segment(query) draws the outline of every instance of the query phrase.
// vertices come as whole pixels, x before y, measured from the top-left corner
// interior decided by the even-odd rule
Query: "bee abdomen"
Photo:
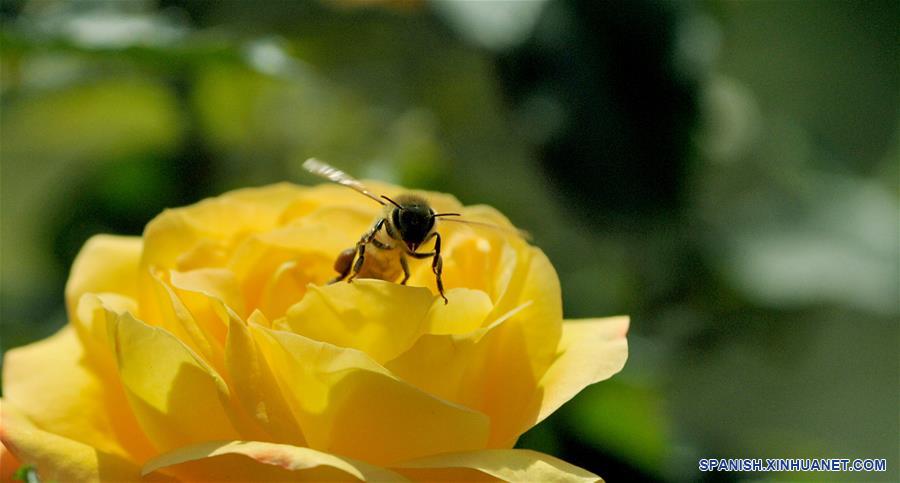
[[[358,276],[360,278],[368,278],[379,279],[389,281],[394,281],[400,276],[402,269],[399,260],[399,251],[395,249],[389,250],[375,249],[366,251],[366,258]]]

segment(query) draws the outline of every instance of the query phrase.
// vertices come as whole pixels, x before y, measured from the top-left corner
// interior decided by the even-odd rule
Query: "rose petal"
[[[498,299],[499,288],[507,284],[515,265],[515,250],[507,244],[507,240],[490,229],[474,228],[466,225],[454,224],[439,224],[438,229],[442,237],[443,283],[446,288],[450,289],[463,287],[487,293],[493,302]],[[409,285],[427,287],[437,294],[436,279],[431,267],[431,260],[410,260],[411,274]],[[430,249],[430,245],[422,249]]]
[[[522,306],[484,327],[460,334],[425,334],[418,338],[410,349],[385,364],[386,368],[403,380],[435,396],[467,406],[476,406],[480,400],[477,394],[472,394],[466,389],[475,385],[480,379],[480,375],[484,370],[487,353],[492,346],[492,338],[497,336],[503,323],[527,306]],[[439,312],[454,304],[460,305],[470,296],[475,307],[471,309],[477,313],[472,317],[481,320],[492,310],[490,305],[478,306],[480,297],[472,294],[484,292],[457,289],[447,293],[452,303],[445,306],[442,302],[436,301],[429,316],[439,318],[446,317],[453,313],[461,313],[455,309],[443,315],[436,314],[435,309]]]
[[[521,349],[528,353],[533,374],[542,374],[556,356],[556,346],[562,334],[562,308],[561,293],[558,276],[550,261],[542,251],[534,247],[527,246],[520,249],[516,270],[504,293],[496,303],[494,313],[498,316],[524,303],[531,303],[531,306],[513,319],[510,324],[521,325],[524,345]]]
[[[35,467],[40,478],[44,481],[70,481],[87,482],[110,481],[139,481],[141,472],[136,465],[119,456],[98,450],[86,444],[39,429],[9,403],[4,401],[0,415],[0,441],[23,464],[29,464]],[[163,475],[155,481],[171,480]]]
[[[51,337],[29,345],[13,349],[6,353],[3,369],[4,389],[6,401],[20,408],[22,413],[43,428],[48,428],[59,435],[100,449],[105,452],[146,456],[153,452],[149,443],[139,430],[119,386],[110,380],[99,379],[94,364],[87,360],[83,346],[71,326],[66,326]]]
[[[231,441],[227,442],[208,442],[181,448],[153,459],[144,466],[142,473],[148,475],[163,470],[182,478],[211,481],[345,481],[351,478],[367,481],[407,481],[401,476],[388,470],[364,463],[303,447],[255,441]]]
[[[544,375],[539,384],[538,403],[540,408],[536,420],[531,424],[536,424],[548,416],[588,385],[607,379],[618,372],[624,367],[628,354],[626,335],[629,324],[629,318],[625,316],[598,319],[569,320],[564,323],[559,356]]]
[[[526,344],[521,325],[514,324],[512,318],[490,334],[484,341],[485,348],[480,351],[480,357],[477,362],[480,371],[472,371],[471,379],[462,385],[463,392],[462,397],[465,405],[488,414],[491,419],[491,437],[487,445],[491,448],[509,448],[515,443],[509,439],[512,434],[518,436],[522,426],[521,412],[536,391],[537,385],[537,376],[530,371],[530,355],[522,348]]]
[[[459,286],[481,290],[489,295],[494,304],[494,319],[528,301],[534,305],[518,319],[524,319],[522,323],[534,373],[541,374],[555,357],[555,348],[561,334],[562,310],[561,293],[557,274],[549,260],[541,250],[528,244],[515,233],[515,228],[498,210],[482,205],[475,205],[462,209],[464,219],[489,223],[501,229],[460,224],[445,225],[440,228],[447,233],[448,243],[451,252],[445,255],[444,266],[447,277],[459,277]],[[445,283],[445,287],[455,287],[450,283]]]
[[[519,434],[529,427],[528,423],[533,417],[529,402],[536,392],[539,381],[556,356],[557,342],[561,336],[562,316],[561,298],[558,279],[550,262],[540,250],[532,247],[520,249],[517,255],[518,261],[511,279],[497,302],[492,315],[503,314],[524,304],[528,306],[505,322],[492,341],[476,379],[466,386],[466,404],[491,416],[492,428],[489,448],[510,448]]]
[[[196,328],[202,336],[201,341],[209,353],[199,352],[226,378],[228,373],[224,371],[224,348],[228,329],[229,319],[233,317],[240,317],[244,310],[240,292],[233,274],[227,270],[206,268],[193,270],[187,272],[169,271],[170,280],[167,288],[163,282],[165,299],[161,302],[172,308],[176,308],[182,326]]]
[[[283,210],[304,192],[304,188],[286,183],[282,183],[263,187],[236,190],[215,198],[210,198],[188,207],[165,210],[148,224],[144,233],[144,249],[141,267],[177,268],[177,259],[189,251],[198,243],[208,240],[224,241],[227,245],[251,234],[269,230],[277,226]]]
[[[284,183],[263,187],[237,190],[218,197],[204,200],[188,207],[165,210],[148,224],[143,234],[144,246],[139,270],[140,294],[139,300],[142,307],[153,306],[156,296],[152,289],[151,268],[162,270],[177,269],[182,271],[201,268],[221,267],[225,260],[225,254],[254,234],[270,230],[278,226],[283,210],[304,192],[306,188]]]
[[[228,371],[231,375],[234,393],[248,413],[276,440],[302,446],[307,445],[302,431],[292,414],[283,394],[277,383],[270,367],[254,341],[249,328],[244,322],[233,318],[230,322],[226,347],[226,363]],[[249,320],[269,323],[259,320],[264,318],[260,312],[255,312]]]
[[[258,305],[256,309],[275,318],[283,317],[288,309],[304,297],[310,284],[324,284],[333,264],[333,260],[325,256],[316,256],[308,254],[300,254],[296,255],[288,255],[291,259],[278,265],[266,281],[253,289],[260,289]]]
[[[76,316],[70,319],[70,324],[79,335],[87,353],[86,357],[97,363],[99,370],[104,371],[103,376],[112,375],[116,372],[112,350],[112,346],[109,341],[107,322],[109,318],[117,318],[119,314],[128,313],[137,314],[137,303],[134,299],[114,293],[84,293],[77,304]]]
[[[239,438],[223,402],[229,399],[228,388],[220,376],[195,353],[167,331],[140,322],[127,313],[120,316],[109,325],[110,341],[114,344],[120,377],[132,409],[145,433],[161,452],[201,441]]]
[[[151,306],[143,305],[143,311],[146,322],[151,325],[160,327],[170,333],[209,363],[221,372],[223,366],[224,357],[222,343],[214,337],[214,333],[204,332],[192,313],[185,304],[168,281],[168,272],[161,270],[151,270],[151,278],[152,290],[155,296]]]
[[[349,209],[340,210],[326,207],[318,210],[306,218],[298,220],[289,225],[250,237],[236,248],[228,266],[240,282],[243,295],[248,307],[258,308],[270,318],[280,318],[290,306],[301,300],[309,283],[324,284],[336,274],[332,268],[335,260],[342,250],[354,246],[358,238],[370,227],[372,216]]]
[[[448,247],[444,257],[444,286],[449,289],[464,287],[485,292],[494,304],[492,317],[487,317],[486,321],[493,320],[524,303],[534,304],[529,310],[517,317],[524,333],[525,350],[530,354],[531,372],[539,375],[543,373],[555,357],[555,349],[561,334],[562,312],[561,294],[558,277],[553,266],[542,251],[517,238],[493,236],[456,231],[447,243]],[[429,267],[419,267],[409,284],[427,286],[436,292],[433,274]],[[490,232],[489,227],[478,230]]]
[[[443,399],[461,404],[465,403],[460,393],[467,374],[474,368],[480,367],[479,360],[475,355],[478,349],[475,337],[469,337],[458,335],[446,335],[424,334],[410,350],[386,364],[386,368],[403,380],[430,394]]]
[[[292,202],[284,211],[281,217],[281,221],[283,225],[308,217],[320,209],[327,208],[355,210],[364,213],[369,222],[382,211],[381,206],[367,199],[363,196],[345,187],[327,183],[323,183],[309,189],[301,196]],[[373,184],[368,186],[370,190],[384,194],[389,194],[381,191],[383,185],[377,186]]]
[[[458,223],[445,219],[438,222],[437,229],[442,235],[444,271],[444,285],[449,288],[462,287],[485,291],[495,302],[509,283],[513,270],[516,265],[516,250],[511,244],[524,245],[507,219],[495,209],[482,205],[459,207],[447,211],[462,213],[460,220],[486,223],[500,228],[498,229],[487,226]],[[435,278],[431,271],[430,263],[418,263],[412,266],[413,274],[410,280],[410,285],[420,285],[429,287],[436,291]]]
[[[316,449],[361,459],[378,464],[447,451],[469,450],[484,447],[489,431],[489,420],[484,414],[441,400],[397,379],[365,354],[356,350],[340,348],[295,334],[268,329],[254,324],[251,328],[253,335],[266,357],[302,428],[310,446]]]
[[[169,272],[171,285],[178,290],[183,299],[186,298],[180,292],[188,292],[199,295],[204,295],[206,299],[216,300],[236,313],[239,317],[246,317],[246,311],[237,280],[232,272],[226,269],[205,268],[181,272],[173,270]],[[195,304],[190,303],[186,300],[187,304],[196,317],[203,304],[199,302]],[[220,317],[216,316],[215,319],[223,329],[225,325]],[[225,330],[220,332],[224,336]]]
[[[444,304],[441,299],[436,299],[428,312],[426,319],[427,332],[433,334],[465,334],[478,329],[485,325],[486,319],[493,308],[493,304],[487,294],[482,291],[463,288],[457,288],[447,291],[448,304]]]
[[[312,339],[362,351],[380,363],[396,356],[406,349],[427,329],[426,316],[434,301],[434,296],[425,288],[410,287],[378,280],[358,280],[351,283],[340,283],[320,287],[310,286],[304,298],[290,309],[285,318],[273,322],[273,328],[290,331]]]
[[[379,208],[367,205],[359,206],[344,206],[327,204],[317,207],[301,219],[294,220],[283,227],[260,234],[257,238],[266,244],[300,251],[315,250],[332,253],[335,248],[341,250],[353,246],[365,232],[372,226],[375,219],[381,212]]]
[[[563,482],[582,483],[602,481],[598,476],[583,469],[551,456],[530,450],[516,449],[498,450],[494,449],[440,455],[404,462],[394,467],[398,472],[416,480],[433,481],[448,481],[447,470],[465,468],[476,470],[504,481],[521,482]]]
[[[106,235],[97,235],[87,241],[73,263],[71,273],[66,285],[65,295],[70,318],[74,318],[77,304],[83,294],[89,293],[113,292],[136,299],[138,292],[137,283],[139,263],[143,244],[140,237],[125,237]]]
[[[368,215],[370,223],[382,210],[381,206],[367,199],[363,196],[345,187],[329,183],[324,183],[309,189],[284,210],[282,217],[283,224],[302,217],[306,217],[323,207],[332,207],[342,209],[355,209],[364,210]],[[405,190],[393,185],[373,180],[367,180],[363,182],[370,191],[379,195],[383,194],[395,198],[401,193],[418,195],[427,199],[431,207],[437,212],[460,212],[462,205],[456,198],[445,193],[422,191]]]
[[[520,435],[544,419],[588,385],[604,380],[621,370],[627,358],[627,343],[625,336],[628,326],[628,317],[615,317],[603,319],[586,319],[582,321],[566,321],[557,359],[537,382],[527,381],[521,372],[501,384],[504,389],[514,393],[520,385],[532,385],[536,388],[520,400],[510,399],[507,392],[491,395],[487,399],[489,403],[485,411],[492,417],[492,436],[489,446],[503,448],[513,446]],[[486,363],[488,367],[501,366],[505,361],[490,358]],[[494,354],[505,354],[515,359],[517,353],[500,350]],[[496,407],[497,401],[502,401],[506,406]],[[477,408],[483,407],[476,404],[471,406]],[[497,413],[504,408],[505,412]]]

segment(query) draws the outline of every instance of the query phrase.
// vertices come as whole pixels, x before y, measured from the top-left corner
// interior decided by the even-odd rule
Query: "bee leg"
[[[373,238],[370,242],[378,248],[384,250],[390,250],[394,248],[391,244],[387,244],[383,243],[376,238]]]
[[[365,258],[365,249],[366,245],[374,241],[379,230],[384,226],[385,221],[383,218],[378,220],[372,228],[362,236],[356,246],[357,257],[354,265],[353,263],[353,272],[347,280],[348,283],[351,283],[359,273],[363,265]]]
[[[350,272],[356,252],[356,248],[349,248],[340,253],[334,264],[334,269],[338,272],[338,276],[329,281],[328,284],[336,283],[346,278]]]
[[[449,302],[445,295],[441,276],[443,267],[442,258],[440,254],[441,248],[441,238],[439,232],[434,232],[426,238],[426,241],[433,237],[435,239],[434,250],[426,253],[419,253],[417,252],[409,253],[410,256],[417,259],[432,258],[432,269],[436,276],[436,284],[439,292],[444,301],[445,305]]]
[[[446,305],[448,304],[448,300],[444,293],[444,289],[442,281],[442,259],[438,254],[435,257],[436,262],[433,265],[433,270],[436,276],[436,282],[438,290]]]
[[[444,293],[444,289],[442,281],[442,266],[443,266],[441,254],[441,238],[439,234],[435,232],[434,256],[432,262],[432,269],[436,277],[436,284],[439,292],[444,301],[444,305],[448,304],[448,300]]]
[[[357,247],[357,256],[355,264],[353,266],[353,272],[347,280],[348,283],[352,283],[354,279],[359,273],[361,269],[365,259],[365,251],[366,243],[359,243]]]
[[[400,257],[400,263],[404,273],[404,277],[402,281],[401,280],[401,285],[406,285],[407,282],[410,276],[410,271],[407,260],[405,256],[401,254]]]

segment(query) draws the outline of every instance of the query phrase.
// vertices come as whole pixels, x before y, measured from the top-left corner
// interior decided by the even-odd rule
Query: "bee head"
[[[397,201],[384,197],[394,205],[390,215],[390,222],[395,228],[400,239],[406,244],[410,251],[414,251],[426,239],[433,229],[435,224],[435,213],[424,199],[415,196],[405,195],[397,198]]]

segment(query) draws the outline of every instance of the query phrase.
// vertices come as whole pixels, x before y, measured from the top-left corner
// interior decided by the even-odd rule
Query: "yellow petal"
[[[539,250],[529,246],[520,240],[512,240],[500,245],[490,245],[504,261],[497,267],[499,271],[485,289],[492,293],[494,304],[484,323],[503,317],[509,317],[504,323],[490,332],[490,336],[479,342],[477,350],[460,340],[444,339],[431,335],[420,338],[421,345],[412,347],[408,352],[387,363],[389,367],[418,386],[488,415],[491,420],[491,435],[488,446],[495,448],[510,448],[518,436],[533,424],[538,410],[530,405],[538,389],[538,382],[555,358],[562,329],[562,305],[558,278],[547,257]],[[437,354],[451,358],[445,364]]]
[[[558,277],[553,266],[542,251],[511,235],[498,235],[488,228],[475,228],[464,226],[461,230],[455,227],[446,244],[446,252],[444,256],[444,285],[449,289],[463,287],[482,291],[488,295],[493,304],[493,315],[485,320],[493,320],[524,303],[532,304],[529,310],[516,317],[515,325],[521,325],[523,349],[528,353],[532,373],[538,376],[543,373],[555,357],[555,351],[561,334],[562,312],[561,294]],[[434,277],[430,272],[430,267],[418,267],[410,285],[423,285],[434,289]],[[479,218],[493,219],[486,215]]]
[[[243,304],[237,283],[233,275],[228,270],[203,268],[185,272],[169,271],[170,281],[163,294],[165,298],[160,302],[177,309],[176,313],[181,319],[181,325],[188,327],[195,327],[207,353],[200,352],[219,372],[224,370],[224,349],[229,321],[233,317],[240,317],[244,311]]]
[[[236,249],[229,266],[241,282],[241,289],[248,306],[256,307],[272,319],[282,317],[289,307],[302,299],[309,284],[323,285],[334,276],[333,263],[340,252],[354,244],[353,239],[364,233],[362,229],[343,232],[333,229],[324,221],[318,223],[303,219],[301,223],[263,234],[249,239]]]
[[[144,234],[145,248],[142,260],[142,267],[176,268],[178,258],[189,251],[197,244],[209,240],[221,241],[228,245],[238,241],[251,234],[271,229],[278,225],[283,210],[304,192],[304,188],[284,183],[257,188],[249,188],[230,192],[219,197],[207,199],[187,207],[166,210],[148,224]]]
[[[310,447],[379,464],[441,452],[483,448],[488,435],[489,421],[483,414],[436,398],[396,378],[365,354],[356,350],[340,348],[295,334],[251,325],[252,331],[303,430]]]
[[[502,392],[489,395],[486,412],[492,417],[492,432],[490,446],[500,448],[511,447],[521,434],[544,419],[588,385],[604,380],[621,370],[627,358],[627,342],[625,338],[629,322],[627,317],[612,317],[614,318],[566,321],[563,325],[563,336],[560,342],[557,358],[537,382],[528,381],[523,373],[516,374],[508,380],[503,387],[513,393],[524,390],[519,387],[535,385],[536,389],[518,400],[509,398],[509,393]],[[487,367],[492,368],[502,365],[505,361],[495,358],[487,360]],[[508,354],[513,358],[512,365],[520,365],[514,361],[517,354],[500,350],[493,354]],[[498,400],[505,404],[505,412],[496,406]],[[495,375],[504,373],[502,367],[499,372],[485,371]],[[482,408],[475,403],[472,407]],[[506,374],[512,369],[506,368]]]
[[[521,326],[524,346],[520,348],[528,353],[533,374],[542,374],[556,355],[556,348],[562,332],[562,308],[561,293],[558,276],[549,260],[542,251],[534,247],[527,246],[519,249],[517,269],[496,304],[495,313],[499,315],[527,302],[531,304],[527,309],[513,319],[510,323]]]
[[[260,352],[247,324],[237,319],[231,319],[226,343],[226,362],[228,371],[231,375],[234,392],[244,409],[271,435],[278,441],[304,446],[306,442],[302,432],[291,412],[268,363]],[[263,317],[260,312],[255,312],[251,319],[258,321]]]
[[[513,435],[518,436],[524,423],[522,413],[528,402],[533,396],[537,387],[537,376],[531,372],[529,355],[523,348],[526,344],[521,325],[513,324],[514,320],[509,320],[496,330],[491,332],[484,342],[486,347],[479,351],[478,367],[481,371],[472,371],[469,379],[462,386],[463,391],[462,398],[465,405],[483,412],[491,418],[491,436],[487,446],[493,448],[510,448],[515,442],[509,438]]]
[[[308,217],[319,210],[325,208],[360,210],[370,221],[382,211],[379,205],[368,200],[363,196],[345,187],[328,183],[324,183],[313,187],[293,201],[284,211],[281,217],[282,224],[288,224],[296,220]],[[380,192],[381,188],[374,185],[369,185],[370,190],[378,190],[372,192]]]
[[[448,305],[437,299],[427,314],[427,332],[433,334],[464,334],[478,329],[485,325],[486,318],[494,307],[488,295],[482,291],[463,288],[457,288],[447,291]]]
[[[283,210],[304,192],[304,188],[284,183],[264,187],[242,189],[186,207],[166,210],[151,221],[144,231],[144,245],[139,272],[140,286],[140,303],[143,308],[156,302],[149,268],[166,270],[175,269],[183,271],[200,268],[221,267],[226,259],[226,254],[253,234],[270,230],[278,226]]]
[[[464,333],[431,333],[420,336],[410,349],[385,364],[386,368],[403,380],[435,396],[473,408],[481,402],[476,393],[481,394],[480,386],[470,392],[467,387],[476,387],[483,373],[488,351],[493,347],[493,338],[497,337],[504,322],[527,306],[522,306],[486,326]],[[492,310],[489,301],[485,304],[479,295],[484,292],[456,289],[447,293],[451,302],[447,305],[437,301],[429,314],[432,325],[452,329],[471,323],[467,321],[457,322],[453,314],[463,315],[464,302],[472,303],[472,318],[480,321]]]
[[[119,456],[98,450],[86,444],[39,429],[10,404],[4,400],[0,417],[0,439],[5,447],[23,464],[29,464],[35,467],[40,478],[44,481],[58,481],[63,482],[140,481],[140,470],[136,465]],[[155,480],[162,481],[169,479],[164,476]]]
[[[532,247],[521,247],[516,254],[516,267],[495,303],[493,314],[502,314],[528,303],[525,308],[508,319],[491,339],[491,347],[487,349],[480,370],[466,387],[465,404],[489,415],[492,423],[489,448],[507,448],[512,446],[519,435],[532,424],[535,414],[529,403],[536,393],[539,380],[555,358],[562,328],[562,306],[558,280],[551,264],[541,251]]]
[[[78,302],[75,317],[69,319],[71,324],[80,337],[87,353],[86,356],[100,365],[103,370],[113,370],[115,363],[112,352],[112,346],[108,339],[107,319],[111,317],[115,318],[122,313],[129,312],[133,314],[137,314],[137,303],[134,299],[114,293],[84,293]]]
[[[217,300],[232,310],[238,315],[244,318],[247,314],[238,284],[232,272],[224,269],[205,268],[181,272],[173,270],[169,272],[171,285],[180,291],[190,292],[196,294],[201,294],[211,299]],[[194,313],[192,304],[188,304]]]
[[[330,252],[336,248],[343,249],[353,245],[372,225],[376,217],[381,215],[380,208],[366,204],[345,206],[325,204],[317,207],[306,214],[303,218],[294,220],[282,227],[259,235],[259,239],[270,245],[302,250],[315,249]]]
[[[476,356],[476,338],[459,335],[447,335],[425,334],[419,338],[414,346],[400,356],[386,363],[386,368],[404,381],[434,396],[450,401],[462,404],[466,402],[460,396],[461,387],[467,372],[479,366],[479,360]]]
[[[461,213],[464,220],[486,223],[500,227],[499,229],[484,226],[464,224],[443,220],[439,221],[437,228],[441,234],[443,243],[444,285],[449,288],[462,287],[484,291],[496,302],[504,289],[508,284],[516,264],[516,248],[524,245],[507,219],[493,208],[481,205],[462,207],[457,204],[457,208],[446,210]],[[413,266],[413,275],[410,281],[410,285],[421,285],[436,289],[430,267],[430,263],[419,263]]]
[[[629,318],[624,316],[599,319],[567,320],[563,326],[563,335],[560,345],[560,354],[542,378],[539,384],[538,403],[540,408],[534,425],[544,419],[588,385],[607,379],[618,372],[624,367],[628,354],[626,335],[629,324]]]
[[[358,280],[351,283],[340,283],[319,287],[311,286],[303,299],[289,310],[285,318],[272,324],[274,328],[293,332],[312,339],[344,347],[357,349],[367,354],[378,362],[389,360],[411,346],[415,339],[426,330],[426,316],[435,299],[429,290],[419,287],[410,287],[378,280]]]
[[[111,340],[114,344],[120,377],[132,409],[145,433],[161,452],[201,441],[239,438],[223,402],[229,400],[228,390],[222,378],[194,352],[165,330],[147,325],[125,313],[109,326]]]
[[[449,483],[495,483],[505,481],[488,474],[471,468],[441,468],[419,469],[393,468],[394,471],[402,475],[412,481],[434,483],[442,482]]]
[[[309,285],[313,283],[324,283],[330,267],[330,261],[325,257],[313,257],[306,255],[300,255],[280,264],[262,286],[257,288],[261,288],[257,310],[276,318],[282,317],[290,307],[300,301],[305,294]]]
[[[138,237],[126,237],[106,235],[97,235],[87,241],[75,259],[65,290],[67,306],[70,318],[74,317],[78,301],[83,294],[88,293],[114,292],[132,298],[137,298],[138,270],[142,247],[142,240]]]
[[[149,475],[162,470],[185,479],[211,481],[345,481],[355,478],[359,480],[385,482],[406,480],[394,472],[365,463],[303,447],[255,441],[231,441],[227,442],[209,442],[181,448],[153,459],[144,466],[142,474]]]
[[[427,481],[447,481],[447,470],[458,469],[471,469],[504,481],[515,482],[560,482],[583,483],[602,481],[597,475],[548,455],[530,450],[518,449],[508,449],[506,450],[485,450],[447,454],[419,459],[402,463],[392,468],[413,479]]]
[[[250,237],[235,249],[229,267],[239,280],[244,298],[249,307],[259,308],[268,318],[281,318],[290,306],[300,301],[310,283],[322,285],[335,276],[333,264],[340,252],[349,247],[353,247],[357,240],[371,226],[372,215],[350,208],[341,210],[327,206],[318,209],[307,217],[294,221],[289,225]]]
[[[117,382],[112,379],[101,379],[93,362],[87,359],[83,346],[71,326],[66,326],[50,338],[6,352],[3,370],[5,400],[20,408],[22,413],[38,425],[59,435],[112,453],[146,456],[152,452],[149,443],[139,430]]]
[[[366,211],[370,224],[374,217],[381,212],[381,207],[358,193],[344,187],[329,183],[325,183],[309,189],[295,200],[283,213],[281,221],[285,224],[293,220],[308,216],[323,208],[356,209]],[[394,198],[401,193],[415,194],[426,198],[433,209],[437,212],[460,212],[462,206],[458,200],[451,195],[436,192],[404,190],[396,186],[376,181],[367,180],[363,182],[372,193],[383,194]]]
[[[151,306],[144,305],[144,313],[148,324],[160,327],[173,335],[205,360],[218,369],[222,370],[223,356],[223,349],[221,341],[217,340],[213,333],[208,333],[203,330],[175,289],[168,281],[168,271],[162,270],[151,270],[152,290],[156,297]]]
[[[450,289],[463,287],[487,293],[495,301],[497,280],[501,278],[498,273],[511,270],[516,261],[500,256],[507,250],[514,253],[504,240],[491,233],[486,234],[465,225],[452,224],[440,224],[438,229],[442,237],[443,280],[445,288]],[[436,278],[431,269],[431,260],[410,260],[411,274],[409,285],[427,287],[437,294]]]
[[[533,373],[542,374],[552,360],[561,334],[562,311],[561,292],[556,272],[546,255],[539,249],[528,244],[519,236],[515,234],[513,225],[495,209],[481,204],[464,208],[462,212],[465,219],[490,223],[502,229],[456,224],[445,224],[440,229],[447,234],[449,251],[444,258],[445,287],[451,288],[458,286],[481,290],[489,295],[494,305],[492,320],[525,303],[532,303],[531,308],[516,318],[523,332],[523,341],[529,354]],[[457,286],[451,280],[457,280]]]

